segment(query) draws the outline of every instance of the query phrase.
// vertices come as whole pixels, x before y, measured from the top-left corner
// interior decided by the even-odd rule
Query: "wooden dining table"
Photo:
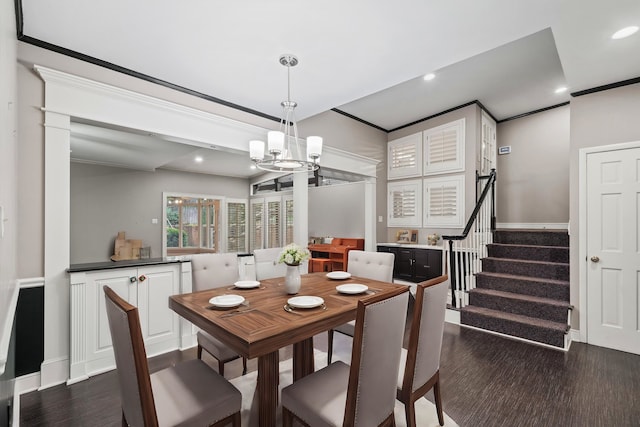
[[[279,349],[293,344],[293,377],[295,381],[314,371],[313,336],[355,319],[358,301],[375,294],[384,294],[390,297],[407,291],[407,286],[356,277],[343,280],[331,280],[323,273],[312,273],[300,276],[302,283],[298,296],[317,296],[324,300],[324,305],[313,308],[296,308],[286,311],[287,300],[293,296],[286,293],[283,278],[262,280],[259,287],[248,289],[238,289],[232,285],[204,291],[170,296],[169,308],[198,327],[216,337],[242,356],[248,359],[258,357],[258,379],[257,384],[259,426],[275,426],[279,396]],[[211,298],[225,294],[233,294],[245,297],[245,304],[231,308],[216,308],[209,302]],[[335,289],[337,285],[356,283],[368,286],[368,291],[360,294],[342,294]]]

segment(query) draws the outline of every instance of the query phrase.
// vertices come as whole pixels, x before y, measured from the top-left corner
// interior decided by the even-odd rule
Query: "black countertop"
[[[98,270],[113,269],[131,267],[140,267],[144,266],[164,264],[185,262],[190,260],[189,257],[169,257],[165,258],[154,258],[139,260],[106,261],[90,263],[72,264],[66,271],[70,273]]]

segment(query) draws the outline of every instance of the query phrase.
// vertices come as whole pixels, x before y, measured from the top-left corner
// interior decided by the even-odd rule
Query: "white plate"
[[[364,292],[368,290],[368,286],[361,284],[344,284],[336,287],[336,289],[339,293],[348,294],[359,294]]]
[[[235,288],[246,289],[255,288],[260,286],[260,282],[258,281],[244,280],[246,281],[238,281],[234,283]]]
[[[221,308],[232,307],[237,306],[244,302],[245,298],[239,295],[230,294],[228,295],[222,295],[214,297],[209,300],[209,303],[217,307],[223,307]]]
[[[341,271],[333,271],[335,272],[330,272],[325,275],[330,279],[339,280],[347,279],[351,277],[351,274],[347,272]]]
[[[287,303],[292,307],[297,308],[312,308],[316,307],[321,306],[324,302],[323,298],[314,296],[299,296],[288,299]]]

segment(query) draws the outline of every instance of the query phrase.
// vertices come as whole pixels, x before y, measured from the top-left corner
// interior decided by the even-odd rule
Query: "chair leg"
[[[243,362],[243,370],[242,375],[245,375],[247,372],[247,361],[246,357],[244,357],[242,358]]]
[[[404,402],[405,410],[405,414],[407,427],[416,427],[415,407],[415,403],[410,400],[406,402]]]
[[[232,420],[232,426],[235,427],[241,427],[241,414],[242,413],[238,412],[234,414]]]
[[[218,361],[218,370],[220,375],[223,376],[224,376],[224,362],[220,361]]]
[[[122,413],[122,426],[124,427],[128,427],[128,422],[127,422],[123,411]]]
[[[202,352],[203,348],[199,345],[197,347],[197,357],[198,359],[202,359]]]
[[[332,361],[333,345],[334,330],[333,329],[329,329],[328,334],[328,365],[330,365]]]
[[[435,381],[435,383],[433,388],[434,390],[434,395],[437,413],[440,426],[444,426],[444,421],[442,403],[440,391],[439,378]]]
[[[292,427],[293,423],[293,415],[287,408],[283,407],[282,408],[282,417],[283,427]]]

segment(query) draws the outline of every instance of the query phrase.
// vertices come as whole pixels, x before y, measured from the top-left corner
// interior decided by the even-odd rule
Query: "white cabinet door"
[[[170,296],[180,293],[178,271],[173,264],[160,265],[138,269],[137,298],[142,332],[148,356],[162,352],[168,346],[178,347],[179,333],[179,318],[168,306]]]
[[[84,324],[86,329],[85,333],[86,339],[87,361],[86,372],[98,372],[107,368],[112,364],[113,356],[112,344],[106,310],[103,286],[108,286],[133,305],[137,305],[136,283],[130,280],[137,277],[137,269],[114,269],[87,274],[86,291],[86,298],[84,306],[86,320]]]

